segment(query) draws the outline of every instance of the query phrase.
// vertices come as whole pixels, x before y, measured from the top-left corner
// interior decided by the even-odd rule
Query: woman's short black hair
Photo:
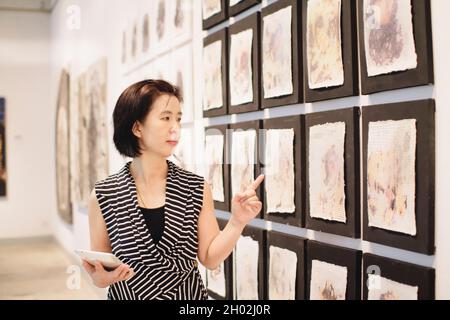
[[[143,122],[150,111],[154,102],[160,95],[165,94],[173,95],[182,103],[182,94],[180,88],[177,87],[164,80],[154,80],[150,79],[137,82],[133,84],[124,90],[118,99],[113,112],[113,118],[114,132],[113,139],[115,146],[119,153],[125,156],[133,158],[142,155],[138,139],[133,133],[132,128],[136,121]]]

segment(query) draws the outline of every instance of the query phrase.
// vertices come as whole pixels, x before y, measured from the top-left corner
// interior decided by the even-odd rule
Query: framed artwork
[[[211,187],[214,203],[214,207],[219,210],[230,211],[230,183],[229,179],[230,175],[230,168],[228,152],[229,148],[228,146],[227,133],[228,125],[221,125],[217,126],[205,127],[205,152],[204,156],[205,164],[205,177]]]
[[[228,47],[228,29],[225,28],[205,38],[203,48],[203,68],[204,72],[203,77],[203,117],[209,117],[223,115],[227,114],[228,98],[228,61],[227,57]]]
[[[167,18],[169,26],[168,28],[169,30],[171,46],[174,47],[180,44],[184,43],[192,38],[193,22],[193,1],[191,0],[188,1],[184,0],[168,0],[168,11]]]
[[[303,226],[304,218],[303,218],[305,198],[304,179],[304,159],[302,151],[304,147],[304,116],[302,115],[284,117],[267,119],[263,120],[263,133],[260,138],[263,143],[261,147],[263,159],[263,172],[265,177],[260,187],[264,191],[263,211],[266,219],[272,221],[300,227]]]
[[[266,299],[273,300],[303,300],[305,297],[305,248],[306,239],[274,231],[267,231],[266,251],[267,263],[266,269],[267,289]]]
[[[249,225],[248,224],[237,242],[234,253],[235,263],[235,272],[236,300],[260,300],[264,299],[265,281],[265,272],[264,268],[265,264],[264,256],[265,240],[265,232],[267,231]]]
[[[358,107],[306,114],[305,119],[306,143],[306,182],[305,187],[308,201],[306,201],[306,227],[313,230],[341,235],[356,238],[360,237],[360,167],[359,158],[360,154],[359,139],[359,127],[360,111]]]
[[[363,258],[363,296],[364,300],[435,300],[435,270],[431,268],[416,265],[375,255],[368,253],[364,253]]]
[[[300,103],[303,99],[303,86],[302,77],[297,75],[302,74],[301,59],[302,55],[299,49],[299,35],[301,35],[301,26],[298,25],[299,9],[296,0],[282,0],[274,3],[262,9],[261,28],[261,59],[262,63],[261,68],[261,108]]]
[[[231,124],[229,126],[229,133],[226,139],[231,143],[230,152],[230,178],[231,182],[230,199],[230,209],[232,199],[236,193],[245,191],[248,186],[258,177],[261,172],[261,169],[259,157],[259,147],[261,120],[255,120],[246,122]],[[256,195],[262,200],[262,188],[260,184],[256,191]],[[263,209],[257,217],[263,219]]]
[[[7,178],[6,157],[6,105],[6,101],[4,97],[0,97],[0,196],[4,198],[7,194]]]
[[[431,22],[431,14],[430,1],[414,0],[397,1],[383,0],[358,0],[358,17],[360,57],[361,65],[361,78],[362,94],[369,94],[382,91],[430,84],[434,82]]]
[[[363,227],[364,240],[431,255],[434,253],[435,145],[435,102],[431,100],[426,100],[362,107],[363,137],[363,157],[364,161],[363,180],[363,204],[364,208]]]
[[[217,300],[233,300],[233,275],[232,271],[233,265],[233,253],[231,253],[219,267],[212,271],[207,269],[208,286],[208,290],[209,296]],[[228,222],[228,220],[218,218],[217,220],[221,231],[223,230]]]
[[[259,84],[260,70],[260,47],[259,43],[260,15],[260,11],[253,14],[235,23],[229,27],[229,66],[229,81],[228,100],[229,104],[228,113],[238,113],[258,110],[260,102],[260,88]]]
[[[90,66],[87,71],[80,75],[78,79],[79,108],[78,115],[78,149],[76,153],[78,156],[79,168],[76,179],[79,190],[79,197],[78,201],[82,207],[87,206],[89,195],[96,181],[106,178],[109,172],[107,121],[107,62],[106,58],[102,58]]]
[[[70,81],[69,74],[64,68],[61,72],[58,91],[57,106],[55,131],[56,141],[56,179],[57,203],[58,215],[67,223],[72,224],[72,211],[71,192],[70,169],[70,111],[69,107],[70,99],[69,85]]]
[[[312,300],[361,300],[361,260],[362,252],[360,251],[321,243],[314,241],[307,241],[307,279],[306,283],[307,289],[307,299]]]
[[[303,54],[305,93],[305,102],[311,102],[350,96],[359,95],[358,70],[357,36],[356,23],[356,2],[351,0],[303,0],[302,18],[303,32]]]
[[[181,124],[193,122],[194,118],[194,103],[193,80],[193,74],[192,70],[193,62],[193,51],[192,44],[187,44],[176,49],[170,53],[170,75],[168,80],[180,88],[183,96],[182,111],[182,115]],[[167,65],[163,67],[167,68]]]
[[[248,9],[253,6],[258,4],[261,3],[261,0],[228,0],[228,11],[230,16],[234,16]]]
[[[224,21],[228,18],[228,8],[225,0],[202,0],[202,17],[203,21],[202,25],[204,30],[212,27]]]

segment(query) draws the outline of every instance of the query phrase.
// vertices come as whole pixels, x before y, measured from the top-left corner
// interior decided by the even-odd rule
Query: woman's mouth
[[[174,147],[175,146],[178,144],[178,141],[169,141],[171,140],[167,141],[167,143],[168,143],[172,146]]]

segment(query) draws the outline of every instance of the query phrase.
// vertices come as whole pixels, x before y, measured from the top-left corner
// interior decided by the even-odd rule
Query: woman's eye
[[[163,117],[162,119],[165,120],[169,120],[171,118],[167,117]]]

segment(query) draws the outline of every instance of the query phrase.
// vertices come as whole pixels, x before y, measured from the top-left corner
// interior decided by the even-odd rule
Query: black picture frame
[[[295,104],[303,102],[303,88],[302,67],[302,55],[300,34],[302,34],[301,30],[302,26],[299,22],[300,12],[300,7],[296,0],[280,0],[262,9],[260,40],[261,46],[261,69],[263,64],[263,54],[262,50],[263,46],[264,19],[265,17],[289,6],[292,6],[291,37],[292,35],[291,47],[292,69],[292,80],[293,90],[292,94],[269,98],[264,98],[264,85],[263,70],[261,70],[261,106],[262,109],[277,106]]]
[[[228,11],[230,16],[235,16],[244,11],[256,5],[261,3],[261,0],[243,0],[236,4],[232,6],[231,7],[230,2],[231,1],[227,0],[228,7]]]
[[[228,5],[227,0],[219,0],[221,3],[221,11],[206,19],[205,20],[202,16],[202,26],[203,30],[209,29],[210,28],[224,21],[228,18]]]
[[[359,95],[358,60],[356,12],[356,4],[354,0],[342,0],[341,13],[341,35],[342,57],[344,76],[344,81],[343,85],[326,88],[313,89],[309,88],[309,80],[307,53],[307,4],[308,0],[302,0],[302,26],[303,30],[302,34],[303,52],[304,85],[305,91],[305,102],[312,102]]]
[[[356,238],[360,237],[360,161],[360,139],[359,141],[360,129],[359,121],[360,119],[360,107],[347,108],[307,114],[305,117],[305,143],[306,147],[305,158],[305,173],[306,181],[305,185],[307,202],[305,200],[306,214],[306,228],[318,231]],[[310,127],[317,125],[344,121],[345,125],[344,156],[345,194],[346,223],[336,221],[332,221],[311,217],[310,212],[309,192],[310,186],[309,165],[310,143]]]
[[[416,0],[412,0],[413,31],[417,56],[417,67],[413,69],[370,77],[367,76],[366,52],[365,51],[364,39],[363,0],[358,0],[358,20],[359,36],[360,58],[361,64],[360,68],[361,72],[361,89],[363,95],[384,91],[430,84],[434,83],[433,56],[432,40],[431,11],[430,1]]]
[[[321,243],[316,241],[308,240],[307,244],[306,257],[307,262],[306,299],[309,300],[311,290],[310,286],[312,271],[312,261],[317,260],[345,267],[347,268],[347,277],[346,300],[361,300],[361,271],[362,251]]]
[[[263,200],[263,207],[262,211],[266,220],[293,226],[301,227],[304,225],[305,199],[306,191],[304,182],[305,180],[305,159],[304,155],[305,141],[304,133],[305,115],[294,115],[296,116],[291,116],[267,119],[263,120],[263,133],[269,129],[294,129],[294,160],[295,182],[294,187],[295,197],[294,199],[296,208],[294,213],[267,213],[267,196],[265,190],[265,180],[261,183],[260,187],[264,197]],[[260,156],[263,158],[262,165],[263,169],[266,162],[264,158],[265,154],[265,134],[260,141],[262,142],[260,146],[262,151]]]
[[[434,254],[435,248],[434,244],[435,214],[434,210],[435,188],[435,103],[433,99],[369,106],[362,107],[363,157],[363,240],[373,242],[430,255]],[[416,225],[417,231],[415,236],[368,226],[367,179],[368,141],[368,130],[369,122],[388,120],[401,120],[403,119],[416,119],[416,160],[415,195]]]
[[[224,263],[225,285],[226,292],[226,296],[225,297],[221,296],[208,288],[208,293],[211,298],[218,300],[233,300],[233,252],[225,259]],[[223,230],[228,222],[228,220],[220,218],[217,218],[217,220],[220,230]]]
[[[369,253],[364,253],[363,258],[363,299],[368,300],[368,275],[376,272],[380,272],[379,276],[411,286],[418,286],[418,300],[435,300],[435,269],[421,266],[401,261],[379,256]]]
[[[214,208],[225,211],[230,211],[230,165],[227,159],[229,159],[228,152],[229,152],[227,132],[228,128],[228,125],[218,125],[216,126],[211,126],[205,127],[205,139],[206,141],[206,136],[211,135],[217,135],[222,134],[224,138],[224,142],[223,161],[222,165],[224,196],[224,202],[214,200]]]
[[[217,41],[222,41],[222,55],[221,59],[222,67],[221,65],[222,75],[222,94],[223,106],[220,108],[205,110],[203,108],[203,117],[211,117],[225,115],[228,113],[228,60],[227,56],[228,48],[228,28],[224,28],[206,37],[203,42],[203,48]]]
[[[229,81],[228,86],[228,114],[256,111],[259,110],[260,106],[260,64],[260,18],[261,20],[260,12],[256,12],[251,15],[233,24],[229,27],[228,53],[227,57],[228,61],[228,77]],[[231,65],[231,54],[232,44],[231,40],[232,36],[248,29],[253,29],[252,44],[252,77],[253,99],[254,101],[237,105],[232,105],[231,94],[231,82],[232,80],[230,75]]]
[[[262,120],[253,120],[251,121],[241,122],[239,123],[229,124],[227,139],[229,142],[229,157],[228,162],[230,165],[229,173],[230,188],[229,186],[230,209],[231,207],[231,202],[233,197],[231,185],[232,183],[232,162],[231,164],[232,156],[232,143],[233,145],[232,133],[236,130],[247,130],[252,129],[256,130],[255,160],[254,169],[254,178],[256,179],[261,173],[260,150],[260,129],[262,125]],[[263,201],[262,195],[263,193],[261,185],[257,188],[256,193],[257,197],[262,201]],[[264,211],[262,209],[260,213],[256,218],[263,219],[264,215]]]
[[[267,231],[250,225],[246,225],[242,233],[242,236],[251,237],[254,241],[258,241],[259,245],[258,256],[258,294],[259,300],[265,300],[266,284],[267,283],[266,276],[266,270],[265,272],[266,260],[265,251],[267,235]],[[236,291],[238,287],[237,277],[235,278]],[[237,257],[235,254],[235,265],[239,264],[239,261],[237,261]],[[237,292],[236,293],[236,299],[238,299]]]
[[[306,261],[305,248],[307,239],[300,237],[283,233],[281,232],[270,230],[272,231],[267,231],[266,236],[267,238],[266,243],[265,256],[267,257],[266,274],[267,284],[266,288],[265,299],[269,300],[269,293],[270,287],[269,283],[270,261],[270,253],[269,249],[271,245],[282,248],[287,249],[297,254],[296,291],[295,296],[295,300],[305,300],[305,275]]]

